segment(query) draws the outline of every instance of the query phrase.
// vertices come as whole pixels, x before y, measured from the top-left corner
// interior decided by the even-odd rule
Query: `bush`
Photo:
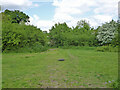
[[[31,46],[27,46],[29,45],[19,48],[18,46],[17,48],[13,47],[12,48],[10,47],[11,48],[7,48],[2,52],[5,53],[25,53],[29,52],[30,53],[34,52],[35,53],[40,52],[47,51],[49,47],[46,45],[45,46],[41,45],[42,44],[37,42],[33,45]]]
[[[113,88],[116,88],[118,90],[120,90],[119,86],[120,86],[120,80],[118,79],[119,80],[114,80],[106,82],[107,85]],[[119,88],[119,89],[118,89],[118,88]]]
[[[37,42],[38,43],[33,44],[35,45],[30,48],[32,48],[34,52],[42,52],[48,50],[48,46],[47,45],[43,46],[42,44]]]
[[[23,48],[28,51],[29,51],[30,48],[31,48],[35,51],[37,51],[36,47],[38,47],[39,46],[38,51],[39,49],[39,48],[46,45],[46,42],[48,42],[48,40],[46,36],[47,35],[43,33],[39,28],[29,25],[14,24],[4,23],[2,27],[2,51],[5,52],[14,51],[15,49],[15,51],[19,49],[20,51],[21,47],[23,50]],[[41,45],[35,45],[36,42],[40,43]],[[29,48],[29,49],[25,49],[25,48]],[[43,49],[42,51],[44,51]]]
[[[118,46],[114,47],[110,45],[106,46],[100,46],[96,48],[96,51],[107,52],[105,51],[112,52],[118,52]]]
[[[72,49],[85,50],[95,50],[95,47],[83,46],[76,46],[70,45],[72,46],[66,46],[68,47],[64,46],[59,47],[59,48],[66,49]]]

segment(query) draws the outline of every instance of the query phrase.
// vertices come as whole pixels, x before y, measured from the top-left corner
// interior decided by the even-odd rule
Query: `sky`
[[[83,20],[87,20],[85,21],[89,22],[90,26],[94,27],[98,27],[98,26],[103,24],[103,23],[111,21],[112,19],[117,20],[118,18],[118,4],[119,0],[0,0],[0,5],[2,5],[2,9],[4,10],[7,9],[14,10],[18,10],[22,11],[28,15],[30,16],[30,22],[29,24],[37,26],[39,28],[44,31],[49,31],[54,24],[59,22],[61,23],[66,22],[69,27],[76,26],[78,21]]]

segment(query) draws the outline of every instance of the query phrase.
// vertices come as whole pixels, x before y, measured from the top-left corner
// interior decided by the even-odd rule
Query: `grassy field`
[[[105,84],[108,82],[111,82],[118,79],[118,54],[114,52],[98,52],[94,50],[88,49],[50,49],[50,50],[40,53],[15,53],[3,54],[3,60],[2,58],[3,68],[3,76],[2,87],[5,88],[53,88],[99,88],[106,87],[104,88],[110,87],[109,84]],[[65,61],[59,61],[57,60],[64,57]]]

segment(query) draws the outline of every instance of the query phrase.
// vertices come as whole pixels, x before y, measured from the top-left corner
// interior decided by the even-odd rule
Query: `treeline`
[[[51,46],[58,46],[56,47],[61,46],[68,46],[66,47],[71,46],[96,46],[97,41],[96,38],[96,30],[95,30],[89,26],[89,25],[86,21],[80,20],[82,21],[79,21],[76,27],[70,28],[68,27],[66,23],[61,24],[59,23],[52,27],[49,34],[50,36],[50,42]]]
[[[18,52],[37,52],[46,50],[47,48],[46,49],[47,38],[46,34],[44,34],[40,28],[38,28],[32,25],[28,25],[24,24],[29,22],[29,16],[24,13],[17,10],[13,11],[6,10],[0,14],[2,14],[2,51],[5,52],[9,52],[13,51]]]
[[[54,25],[50,30],[49,36],[50,38],[51,46],[68,46],[66,47],[71,46],[105,46],[107,45],[118,46],[119,42],[118,41],[118,24],[117,22],[113,20],[108,23],[106,23],[101,26],[100,26],[96,29],[90,27],[89,23],[84,20],[80,20],[82,21],[78,21],[77,26],[72,28],[69,28],[66,23],[61,24],[59,23]]]
[[[106,48],[106,46],[113,47],[118,47],[119,42],[118,37],[118,22],[117,22],[113,20],[109,22],[107,22],[101,26],[100,26],[97,28],[90,27],[89,23],[87,21],[83,20],[78,21],[77,25],[76,26],[71,28],[65,23],[58,23],[53,26],[51,28],[49,33],[45,32],[44,32],[39,28],[36,27],[32,25],[26,25],[26,23],[29,23],[29,16],[24,13],[19,11],[19,10],[12,11],[8,10],[3,11],[5,12],[0,13],[1,15],[2,13],[2,51],[5,52],[14,51],[19,52],[23,52],[27,51],[32,52],[39,52],[47,50],[50,47],[61,47],[68,48],[74,46],[83,46],[96,47],[101,46],[104,48]],[[98,50],[103,50],[100,48],[98,48]]]

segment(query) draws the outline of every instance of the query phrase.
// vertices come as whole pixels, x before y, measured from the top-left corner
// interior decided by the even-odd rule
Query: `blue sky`
[[[52,5],[52,2],[34,2],[32,3],[36,5],[36,7],[31,7],[31,8],[24,11],[25,13],[31,16],[36,15],[38,15],[39,16],[41,20],[52,20],[53,16],[54,16],[55,10],[56,7]]]
[[[69,27],[76,26],[77,22],[81,20],[84,20],[89,21],[89,24],[94,27],[96,27],[100,25],[102,25],[102,23],[108,22],[113,19],[116,20],[117,20],[118,16],[118,2],[119,0],[83,0],[2,0],[1,2],[0,0],[0,4],[2,4],[3,8],[6,9],[11,9],[13,10],[18,9],[24,12],[28,15],[30,16],[30,24],[34,25],[40,28],[44,31],[44,30],[49,31],[49,30],[54,24],[59,22],[61,23],[66,22]]]

